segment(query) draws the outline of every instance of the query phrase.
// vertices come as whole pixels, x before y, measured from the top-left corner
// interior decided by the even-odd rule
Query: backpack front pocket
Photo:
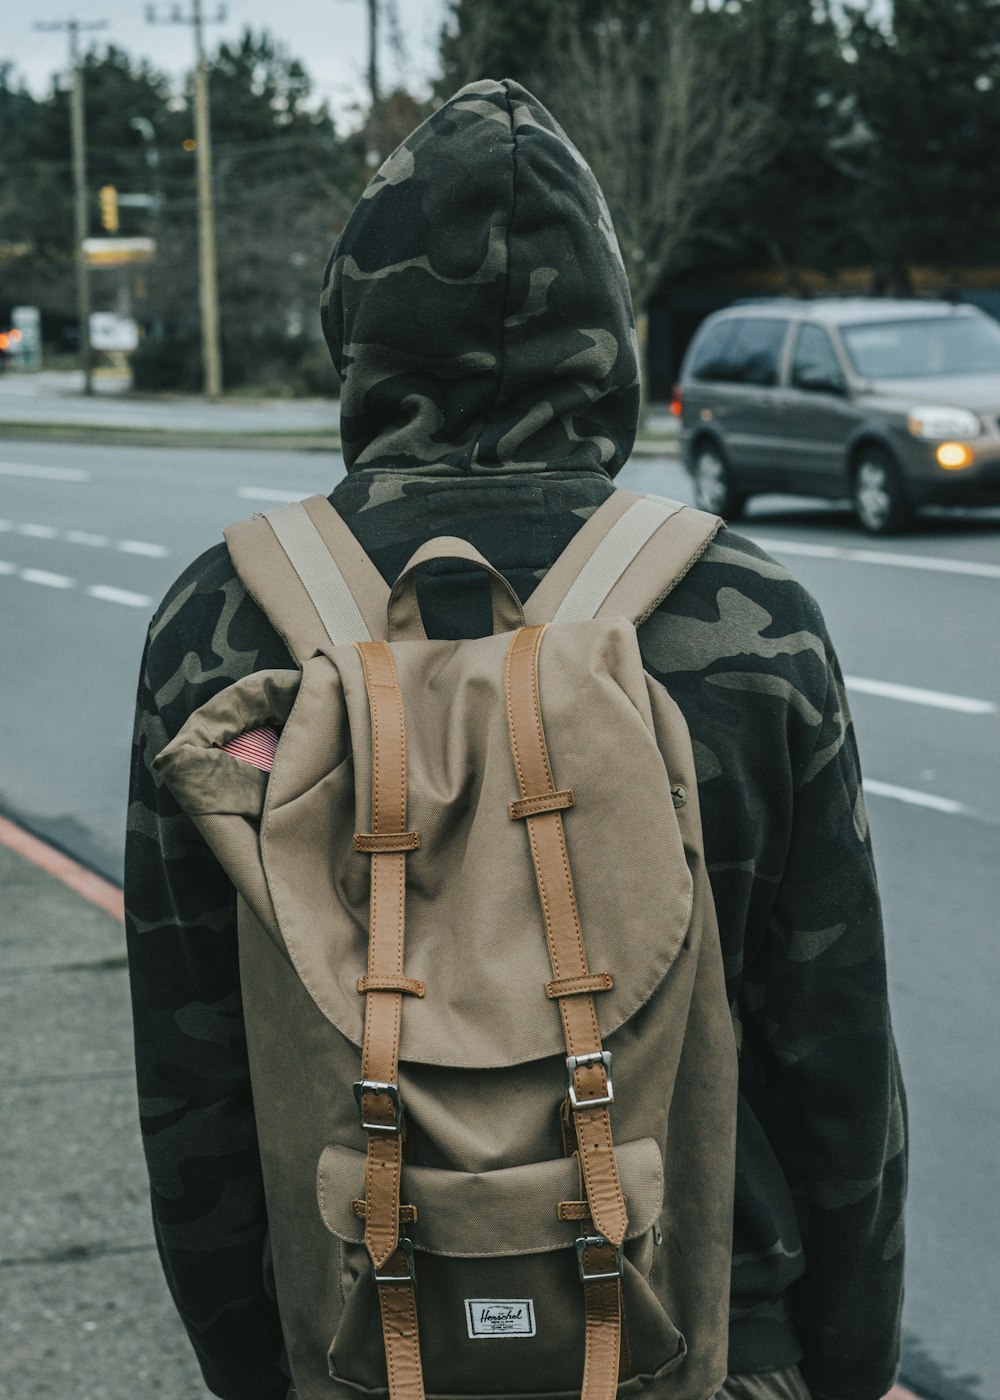
[[[416,1208],[417,1220],[406,1229],[415,1251],[421,1345],[427,1392],[454,1395],[528,1395],[580,1393],[584,1354],[584,1306],[575,1245],[580,1225],[558,1218],[557,1204],[578,1198],[578,1166],[572,1157],[485,1172],[472,1173],[412,1165],[403,1167],[401,1199]],[[318,1168],[318,1194],[324,1222],[339,1243],[342,1306],[329,1351],[330,1375],[368,1391],[387,1385],[377,1290],[363,1240],[364,1224],[352,1206],[364,1190],[364,1153],[333,1145],[324,1150]],[[659,1371],[684,1354],[684,1341],[649,1286],[648,1275],[654,1252],[653,1230],[662,1206],[663,1178],[660,1148],[653,1139],[643,1139],[617,1147],[616,1155],[629,1218],[622,1289],[628,1354],[635,1376]]]

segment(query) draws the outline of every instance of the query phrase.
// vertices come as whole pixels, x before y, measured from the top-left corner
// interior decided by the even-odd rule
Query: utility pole
[[[367,150],[365,154],[365,163],[370,172],[378,167],[386,154],[382,149],[382,119],[381,96],[378,63],[378,37],[380,0],[366,0],[368,15],[368,64],[367,77],[370,99],[370,109],[367,127]]]
[[[194,87],[195,105],[195,140],[199,245],[199,277],[204,393],[210,399],[218,398],[222,391],[222,371],[220,346],[217,273],[208,82],[204,48],[202,0],[191,0],[191,13],[185,17],[176,6],[163,21],[158,20],[154,7],[148,6],[146,12],[147,23],[178,23],[190,25],[194,31],[196,61]],[[222,22],[226,16],[225,6],[219,5],[212,22]]]
[[[372,109],[376,108],[380,100],[380,94],[378,70],[378,0],[367,0],[368,8],[369,52],[368,78]]]
[[[84,393],[92,396],[93,390],[90,333],[90,289],[84,242],[88,235],[88,210],[86,160],[86,137],[83,70],[79,47],[79,33],[96,31],[107,27],[108,21],[84,22],[72,20],[35,23],[34,29],[46,32],[67,32],[69,36],[70,60],[72,75],[71,104],[71,135],[74,202],[75,247],[74,252],[79,330],[79,358],[84,378]]]

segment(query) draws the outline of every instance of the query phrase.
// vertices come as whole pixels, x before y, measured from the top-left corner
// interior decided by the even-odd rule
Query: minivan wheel
[[[729,519],[739,518],[746,498],[734,489],[729,470],[718,448],[712,444],[705,443],[696,450],[692,466],[692,475],[697,507],[705,511]]]
[[[906,493],[898,468],[885,450],[872,446],[863,450],[856,464],[853,479],[853,504],[860,524],[868,533],[885,535],[908,529],[914,522],[914,510]]]

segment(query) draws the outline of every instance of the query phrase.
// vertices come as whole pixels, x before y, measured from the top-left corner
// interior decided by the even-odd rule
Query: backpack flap
[[[523,825],[510,819],[510,802],[517,797],[503,690],[509,635],[462,642],[398,642],[391,646],[406,707],[409,826],[420,833],[420,845],[407,856],[406,974],[426,984],[426,995],[408,1000],[402,1027],[401,1060],[483,1070],[565,1055],[558,1006],[545,992],[552,975]],[[662,981],[683,943],[690,913],[691,880],[677,826],[661,819],[672,806],[669,777],[657,747],[644,674],[630,624],[611,621],[549,628],[541,652],[543,696],[553,764],[559,785],[575,794],[575,807],[566,813],[567,836],[577,864],[577,894],[592,967],[613,973],[613,986],[600,997],[601,1031],[608,1036],[635,1014]],[[271,775],[261,830],[262,856],[283,940],[306,988],[325,1016],[356,1046],[362,1045],[363,1003],[355,986],[367,963],[370,863],[354,846],[354,833],[371,830],[371,744],[368,700],[360,657],[354,646],[310,658]]]

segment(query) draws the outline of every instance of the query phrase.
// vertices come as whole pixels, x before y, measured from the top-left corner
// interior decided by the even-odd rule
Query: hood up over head
[[[616,473],[634,442],[639,402],[637,349],[628,283],[605,200],[590,168],[543,105],[515,82],[486,80],[464,87],[409,136],[381,166],[347,222],[327,266],[321,302],[323,329],[342,381],[341,421],[344,456],[349,470],[395,470],[431,476],[551,471]]]

